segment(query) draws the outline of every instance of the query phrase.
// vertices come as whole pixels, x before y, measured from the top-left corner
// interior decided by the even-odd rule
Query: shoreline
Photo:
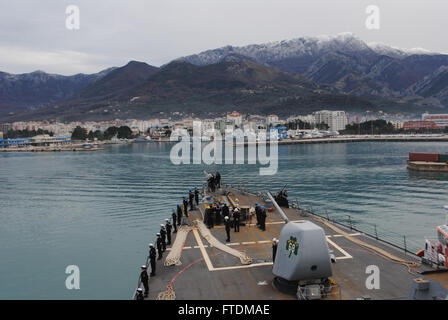
[[[407,137],[401,136],[386,136],[358,137],[348,137],[326,138],[321,138],[299,139],[285,139],[278,142],[278,144],[296,144],[319,143],[335,143],[358,142],[448,142],[448,134],[443,136],[438,136],[434,137],[428,136],[416,136]]]
[[[344,136],[333,138],[319,138],[297,139],[293,139],[289,138],[280,140],[277,142],[279,145],[298,144],[307,144],[330,143],[337,143],[360,142],[448,142],[448,135],[441,136],[411,136],[407,137],[403,136],[368,136],[356,137],[350,136],[344,137]],[[166,140],[155,140],[147,141],[150,143],[176,143],[179,141],[171,141],[168,139]],[[237,141],[236,145],[242,145],[257,144],[260,142],[250,142],[246,141],[241,143]],[[209,143],[212,141],[202,141],[202,143]],[[221,141],[225,142],[225,140],[217,140]],[[266,142],[269,144],[269,141]]]
[[[411,136],[407,137],[403,136],[380,136],[344,137],[344,136],[333,138],[319,138],[297,139],[292,139],[290,138],[279,140],[277,145],[308,144],[337,143],[368,142],[448,142],[448,135],[444,135],[442,136]],[[105,141],[100,143],[101,146],[89,148],[82,147],[82,144],[76,144],[69,146],[51,146],[28,148],[0,148],[0,152],[72,152],[95,151],[105,150],[104,145],[126,145],[134,143],[176,143],[179,141],[172,141],[168,139],[166,140],[152,140],[145,142],[132,141],[122,142],[115,142]],[[246,141],[242,143],[236,142],[236,146],[257,144],[260,142],[250,142]],[[201,143],[209,143],[212,141],[203,141]],[[270,144],[268,140],[266,144]],[[225,143],[225,140],[219,140],[222,141]]]

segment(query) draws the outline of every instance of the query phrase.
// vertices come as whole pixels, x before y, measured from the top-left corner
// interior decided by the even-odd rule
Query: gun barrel
[[[282,217],[285,222],[286,223],[290,222],[288,218],[281,208],[277,203],[274,198],[270,192],[267,193],[267,194],[269,198],[272,202],[274,206],[278,211]]]

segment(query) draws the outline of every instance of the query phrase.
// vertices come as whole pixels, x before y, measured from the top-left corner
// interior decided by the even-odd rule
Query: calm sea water
[[[169,160],[170,144],[143,143],[139,144],[109,146],[105,151],[73,153],[0,153],[0,299],[129,299],[136,287],[140,264],[145,262],[148,243],[153,242],[159,225],[189,187],[203,183],[203,169],[214,170],[214,166],[195,165],[175,166]],[[326,209],[330,216],[342,218],[349,214],[358,226],[377,225],[379,229],[407,235],[409,243],[423,243],[423,236],[433,236],[435,226],[444,222],[443,205],[448,204],[447,192],[448,175],[425,173],[410,173],[406,168],[406,160],[409,152],[431,152],[448,153],[448,143],[377,143],[293,145],[279,147],[279,172],[273,176],[258,176],[258,165],[236,165],[218,166],[225,183],[245,185],[251,191],[277,191],[287,183],[290,199],[299,198],[300,203],[306,207],[311,206],[321,214]],[[80,267],[80,290],[66,290],[65,285],[65,267],[73,264]]]

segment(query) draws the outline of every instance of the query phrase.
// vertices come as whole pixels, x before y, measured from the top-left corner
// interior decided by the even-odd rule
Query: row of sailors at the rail
[[[182,204],[177,204],[176,208],[172,208],[171,213],[171,223],[170,219],[165,219],[165,224],[160,224],[160,232],[156,234],[156,248],[153,243],[149,243],[149,258],[151,269],[150,276],[152,277],[156,275],[156,257],[158,261],[163,258],[163,254],[166,250],[166,246],[171,244],[171,239],[172,233],[176,233],[178,228],[182,224],[187,224],[188,209],[193,210],[199,203],[199,191],[197,185],[193,189],[189,189],[188,200],[183,196]],[[136,299],[139,300],[148,296],[149,288],[149,280],[147,266],[143,265],[141,268],[140,280],[144,288],[144,293],[142,288],[138,288]]]

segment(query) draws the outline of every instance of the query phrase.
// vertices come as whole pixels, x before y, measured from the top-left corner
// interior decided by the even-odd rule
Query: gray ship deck
[[[262,231],[254,225],[241,226],[238,234],[231,230],[231,241],[228,245],[245,252],[254,259],[251,265],[242,265],[236,257],[208,245],[196,229],[189,233],[181,257],[182,265],[165,267],[162,262],[164,259],[157,261],[156,276],[150,278],[150,293],[148,299],[156,299],[159,293],[164,291],[171,282],[177,299],[205,300],[210,299],[224,300],[231,299],[241,300],[248,299],[256,300],[295,299],[295,296],[286,295],[275,289],[272,284],[274,277],[272,273],[272,252],[271,241],[273,237],[278,238],[284,222],[275,208],[273,212],[267,212],[266,231]],[[336,263],[332,264],[333,270],[332,279],[337,283],[327,299],[355,299],[365,296],[375,299],[406,299],[410,291],[413,278],[425,277],[417,272],[430,270],[429,267],[421,266],[411,271],[405,266],[384,258],[372,251],[353,242],[316,219],[313,215],[304,213],[296,209],[290,208],[283,210],[291,221],[310,220],[323,228],[326,234],[329,247],[336,257]],[[363,241],[385,250],[394,255],[407,260],[419,262],[416,257],[360,233],[356,233],[347,228],[337,227]],[[365,284],[367,276],[366,267],[370,265],[377,265],[380,271],[380,289],[367,289]],[[252,204],[256,201],[262,204],[262,199],[252,195],[235,194],[241,206]],[[212,234],[224,244],[226,237],[223,225],[211,229]],[[202,219],[202,210],[190,211],[189,220],[190,224],[196,219]],[[448,274],[439,275],[444,282],[448,278]]]

